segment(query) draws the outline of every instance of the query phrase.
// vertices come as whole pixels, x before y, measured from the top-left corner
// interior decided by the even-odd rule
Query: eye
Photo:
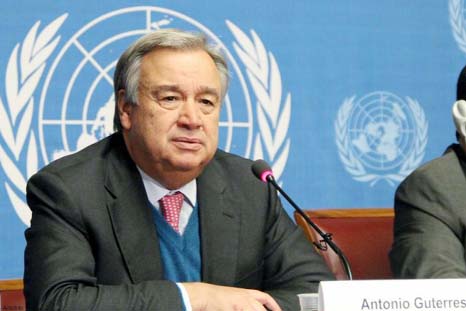
[[[211,100],[207,99],[202,99],[200,100],[201,104],[208,106],[215,106],[215,105]]]
[[[175,94],[176,95],[166,94],[167,95],[160,94],[160,96],[158,96],[157,103],[162,107],[169,109],[176,109],[182,102],[181,98],[180,96]]]
[[[161,100],[171,102],[169,101],[174,101],[178,99],[176,96],[166,96],[161,99]]]
[[[201,111],[205,114],[209,114],[216,110],[217,105],[217,101],[213,100],[206,98],[200,98],[199,101]]]

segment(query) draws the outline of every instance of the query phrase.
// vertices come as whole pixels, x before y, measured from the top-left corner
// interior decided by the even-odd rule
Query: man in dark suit
[[[394,242],[390,255],[391,265],[394,276],[401,278],[466,278],[466,263],[465,259],[466,247],[466,166],[465,145],[466,102],[454,104],[453,114],[457,130],[457,138],[460,143],[449,146],[444,155],[432,161],[417,169],[400,184],[395,196],[395,211]],[[459,76],[457,88],[457,100],[466,99],[466,66]]]
[[[117,133],[75,154],[51,163],[30,179],[27,190],[28,203],[33,213],[31,227],[26,232],[27,245],[25,255],[25,292],[28,310],[294,310],[299,308],[296,293],[315,292],[319,281],[332,278],[322,260],[284,211],[275,191],[256,179],[250,171],[251,161],[217,150],[219,113],[228,83],[228,71],[222,53],[207,45],[203,36],[176,30],[159,30],[136,41],[121,57],[116,68],[114,82],[116,104],[115,123]]]

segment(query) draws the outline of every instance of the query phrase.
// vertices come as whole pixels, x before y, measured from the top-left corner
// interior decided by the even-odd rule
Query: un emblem
[[[354,179],[363,182],[369,182],[371,187],[381,180],[385,180],[392,186],[403,179],[417,167],[422,161],[427,140],[428,125],[423,111],[418,102],[408,97],[404,100],[392,93],[380,91],[368,94],[357,100],[355,96],[345,99],[338,112],[335,124],[336,142],[341,160],[345,167],[346,171],[352,175]]]
[[[65,155],[75,152],[113,133],[114,100],[113,95],[113,72],[119,56],[137,38],[156,29],[165,27],[195,30],[205,33],[209,40],[224,50],[229,62],[233,78],[220,115],[219,148],[250,158],[264,158],[272,163],[277,179],[282,173],[288,157],[290,140],[287,135],[291,112],[291,96],[288,92],[283,99],[280,71],[272,53],[266,49],[258,35],[252,29],[248,35],[230,21],[225,22],[234,39],[233,44],[234,53],[230,52],[225,44],[207,27],[187,16],[172,10],[156,7],[131,7],[110,12],[95,19],[83,26],[59,48],[59,31],[67,17],[66,13],[39,31],[40,21],[33,26],[21,44],[16,45],[8,62],[5,78],[7,99],[4,105],[0,97],[0,134],[5,150],[0,143],[0,163],[8,179],[5,183],[6,192],[18,216],[25,224],[29,224],[31,213],[25,201],[25,191],[27,178],[38,170],[40,163],[46,164]],[[37,116],[37,130],[33,125],[33,116]],[[42,90],[38,89],[42,81]],[[246,70],[247,76],[241,71]]]

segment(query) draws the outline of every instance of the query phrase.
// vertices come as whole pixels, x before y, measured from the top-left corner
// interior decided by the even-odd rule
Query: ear
[[[123,130],[129,130],[131,127],[131,115],[133,107],[133,104],[127,102],[125,97],[126,91],[122,89],[118,91],[118,98],[117,102],[118,108],[118,112],[121,125]]]
[[[453,106],[452,111],[453,118],[457,132],[463,137],[466,137],[466,101],[462,100],[459,100],[455,102]]]

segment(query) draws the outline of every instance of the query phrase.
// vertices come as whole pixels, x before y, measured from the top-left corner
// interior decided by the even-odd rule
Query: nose
[[[179,113],[178,124],[179,126],[188,129],[197,129],[201,127],[202,123],[201,112],[199,107],[194,100],[187,100],[181,105]]]

